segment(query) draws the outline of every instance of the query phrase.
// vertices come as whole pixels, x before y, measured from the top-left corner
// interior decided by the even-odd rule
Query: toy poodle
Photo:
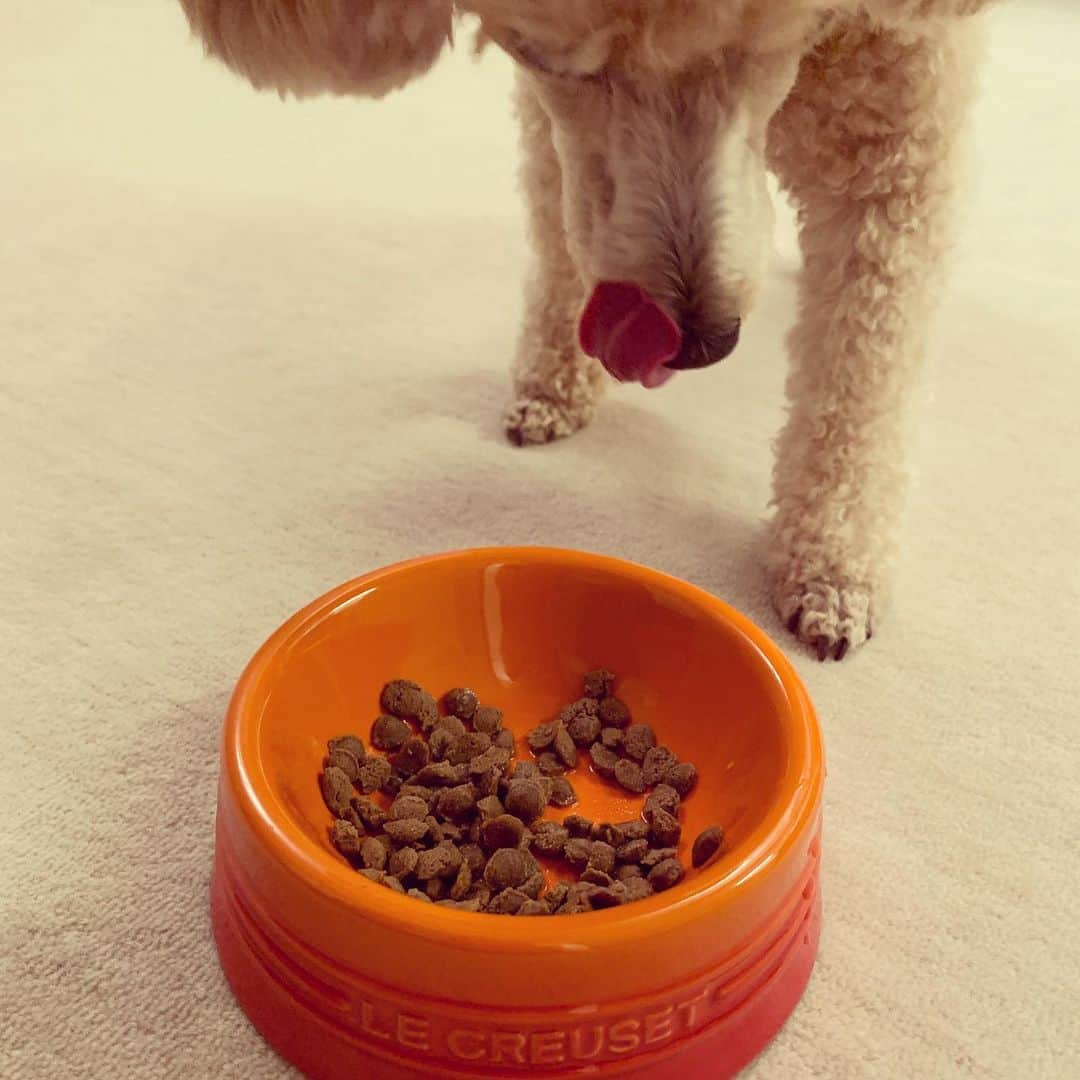
[[[822,658],[840,658],[869,639],[885,600],[905,493],[905,433],[948,233],[958,145],[978,57],[978,14],[987,0],[181,0],[207,50],[258,86],[300,96],[322,93],[382,96],[426,72],[450,43],[456,18],[471,16],[481,44],[493,43],[515,60],[527,202],[536,264],[528,282],[506,431],[520,445],[566,437],[590,421],[608,378],[658,387],[677,372],[712,365],[734,351],[765,266],[772,218],[765,177],[771,169],[797,208],[803,261],[799,314],[790,336],[789,413],[776,445],[773,507],[767,556],[773,602],[782,620]]]

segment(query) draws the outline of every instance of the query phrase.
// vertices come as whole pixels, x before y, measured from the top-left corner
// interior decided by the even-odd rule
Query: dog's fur
[[[181,0],[208,51],[260,86],[298,95],[326,92],[382,96],[429,69],[449,41],[455,15],[477,16],[482,40],[496,43],[517,61],[526,191],[536,258],[514,372],[516,398],[507,415],[507,432],[518,443],[539,443],[570,434],[590,420],[607,379],[598,363],[581,354],[575,329],[585,298],[597,281],[633,281],[707,335],[710,328],[747,314],[763,268],[770,226],[765,169],[772,168],[798,208],[804,264],[799,318],[790,338],[789,417],[777,445],[769,561],[774,602],[782,619],[823,657],[843,655],[869,638],[888,584],[888,566],[903,504],[905,417],[920,363],[940,256],[946,242],[957,136],[962,126],[976,53],[973,15],[991,0],[435,0]]]

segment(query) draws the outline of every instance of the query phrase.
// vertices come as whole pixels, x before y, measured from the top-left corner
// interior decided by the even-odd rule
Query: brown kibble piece
[[[492,890],[497,891],[508,888],[515,888],[524,884],[533,871],[526,853],[515,847],[501,847],[493,853],[484,870],[484,881]]]
[[[359,854],[363,866],[367,869],[384,870],[387,864],[388,854],[386,846],[379,840],[369,836],[362,842]]]
[[[625,892],[613,886],[607,885],[597,887],[588,894],[588,902],[593,910],[600,910],[617,906],[624,902]]]
[[[445,879],[438,877],[431,877],[424,882],[424,892],[434,903],[447,898],[449,891],[449,886]]]
[[[545,776],[553,777],[561,775],[566,771],[566,765],[553,753],[549,751],[541,754],[537,761],[538,766],[542,774]]]
[[[619,847],[616,852],[618,860],[623,863],[637,863],[645,855],[649,848],[649,841],[645,838],[636,839],[628,841]]]
[[[643,762],[643,772],[646,785],[650,787],[665,781],[668,770],[678,764],[678,760],[671,750],[663,746],[655,746],[646,753]]]
[[[460,846],[460,850],[465,861],[469,864],[470,868],[475,874],[481,871],[486,860],[486,857],[482,848],[476,843],[467,843]]]
[[[583,683],[585,696],[595,699],[602,699],[608,697],[612,692],[616,681],[614,674],[606,669],[601,668],[588,672],[584,677]]]
[[[387,821],[384,827],[385,834],[397,843],[416,843],[428,834],[430,827],[426,820],[411,818],[393,821]]]
[[[482,820],[489,820],[505,813],[505,808],[501,800],[495,795],[486,796],[477,801],[476,808]]]
[[[390,818],[395,821],[409,819],[423,819],[428,815],[429,807],[426,800],[416,795],[399,795],[392,804],[390,810]]]
[[[702,831],[695,840],[692,849],[692,867],[701,868],[710,862],[722,849],[724,845],[724,832],[718,825],[713,825]]]
[[[645,724],[632,724],[626,729],[623,741],[623,750],[626,755],[639,763],[643,762],[647,752],[656,745],[656,738],[652,728]]]
[[[657,891],[665,890],[680,882],[685,872],[680,862],[674,858],[669,858],[658,863],[650,872],[647,880],[651,887]]]
[[[430,751],[426,740],[418,736],[411,736],[396,753],[389,758],[390,763],[396,773],[403,776],[412,776],[429,763],[430,759]]]
[[[426,894],[425,892],[415,888],[411,888],[407,891],[406,895],[414,899],[417,899],[428,903],[432,902],[431,897]]]
[[[515,779],[510,782],[505,799],[506,811],[528,823],[532,822],[541,816],[546,804],[544,789],[536,779]]]
[[[566,817],[563,822],[564,827],[568,830],[569,836],[577,838],[590,838],[593,827],[593,823],[589,819],[577,814],[573,814]]]
[[[577,795],[571,783],[564,777],[556,777],[551,782],[550,790],[548,794],[548,804],[558,808],[564,808],[574,805],[577,801]]]
[[[613,751],[621,750],[624,738],[624,734],[620,729],[613,727],[605,727],[600,730],[599,742],[606,748]]]
[[[333,767],[341,769],[348,777],[351,783],[359,778],[360,761],[353,753],[346,749],[340,747],[330,751],[326,761],[326,767]]]
[[[565,727],[559,724],[552,746],[557,757],[568,768],[574,768],[577,763],[577,748],[574,741]]]
[[[513,732],[504,728],[496,734],[493,741],[493,745],[512,754],[515,749],[515,738]]]
[[[526,916],[547,915],[549,910],[546,904],[539,900],[529,899],[524,902],[515,914],[519,916]]]
[[[660,847],[674,847],[679,841],[681,834],[681,825],[675,816],[660,808],[655,808],[648,816],[651,837],[654,844]]]
[[[331,841],[336,849],[342,854],[348,856],[359,855],[363,841],[363,836],[353,825],[344,820],[335,820],[331,828]]]
[[[579,711],[569,718],[566,725],[569,734],[577,746],[584,748],[588,747],[600,737],[602,726],[599,716],[595,712],[591,713]]]
[[[463,864],[463,860],[460,852],[452,843],[444,842],[434,848],[420,853],[418,857],[415,873],[420,880],[428,880],[434,877],[444,878],[455,877]]]
[[[475,731],[493,736],[502,728],[503,714],[501,710],[492,706],[480,706],[475,711],[473,718],[473,726]]]
[[[419,856],[416,848],[404,847],[390,855],[388,867],[390,874],[400,880],[406,878],[415,871]]]
[[[358,761],[363,761],[366,755],[366,749],[361,739],[352,733],[330,739],[327,744],[328,753],[341,749],[345,750],[354,755]]]
[[[583,838],[570,838],[564,846],[564,857],[571,865],[580,868],[586,866],[589,860],[589,856],[593,841]]]
[[[591,838],[608,844],[613,847],[619,847],[624,841],[624,836],[620,826],[612,823],[600,823],[593,826],[591,833]]]
[[[520,844],[524,834],[524,826],[520,819],[508,814],[504,814],[484,822],[481,828],[481,836],[484,847],[490,851],[512,848],[516,849]]]
[[[587,867],[599,870],[608,875],[614,872],[616,861],[616,851],[611,845],[603,841],[594,841],[589,850]]]
[[[437,813],[443,817],[457,821],[465,820],[473,813],[477,804],[475,789],[468,783],[442,790],[437,800],[436,805]]]
[[[620,759],[615,753],[597,742],[590,748],[590,757],[593,768],[600,776],[609,779],[614,776],[616,766]]]
[[[477,695],[469,688],[455,688],[450,690],[443,696],[442,703],[443,707],[448,714],[467,721],[472,719],[477,710],[479,703]]]
[[[632,793],[640,794],[646,790],[641,766],[628,758],[622,758],[616,764],[614,770],[614,777],[621,786]]]
[[[645,899],[654,894],[654,888],[645,877],[638,875],[629,876],[622,880],[624,901],[627,903]],[[630,869],[628,866],[623,869]]]
[[[625,882],[632,878],[639,878],[643,877],[643,871],[640,865],[632,863],[627,863],[617,867],[615,876],[618,881]]]
[[[622,836],[625,841],[629,841],[648,837],[649,833],[648,824],[643,820],[639,818],[633,820],[620,823],[618,827]]]
[[[614,697],[608,697],[603,700],[599,707],[599,715],[603,725],[622,729],[627,727],[631,721],[631,713],[628,707],[621,699]]]
[[[429,762],[414,775],[412,783],[432,787],[439,787],[460,785],[466,781],[469,771],[467,765],[453,765],[447,761]]]
[[[387,752],[393,752],[399,750],[411,736],[412,730],[404,720],[395,716],[385,714],[378,717],[373,724],[371,734],[371,742],[377,749]]]
[[[433,761],[444,761],[457,737],[445,729],[436,727],[429,738],[429,751]]]
[[[438,718],[438,711],[434,698],[416,683],[402,679],[392,681],[385,686],[380,697],[381,708],[388,714],[401,718],[411,718],[420,721],[426,731]]]
[[[674,847],[664,848],[650,849],[640,861],[640,865],[648,871],[666,859],[675,858],[678,853]]]
[[[484,732],[468,732],[453,743],[447,756],[447,760],[453,764],[462,764],[471,762],[491,748],[491,737]]]
[[[353,785],[346,773],[338,767],[330,766],[323,770],[320,780],[320,784],[323,798],[328,808],[337,817],[343,817],[350,807],[353,793]]]
[[[385,811],[370,799],[366,798],[354,797],[352,801],[352,810],[368,832],[376,833],[381,830],[387,818]]]
[[[654,809],[663,809],[668,813],[674,815],[678,812],[681,802],[678,792],[670,786],[661,782],[648,796],[645,803],[646,818]]]
[[[545,879],[543,871],[537,867],[530,875],[525,882],[520,888],[526,895],[533,899],[538,899],[545,885]]]
[[[566,828],[555,821],[541,821],[533,828],[532,850],[539,854],[547,856],[556,856],[561,855],[566,844],[570,837]]]
[[[493,744],[469,762],[469,770],[471,775],[478,776],[494,771],[498,774],[497,780],[501,776],[509,764],[511,753]]]
[[[681,762],[668,769],[664,776],[664,782],[676,790],[680,796],[687,796],[697,784],[697,771],[695,766],[688,762]]]
[[[391,776],[391,767],[388,761],[383,757],[368,756],[361,765],[357,785],[364,794],[370,794],[381,789]]]
[[[530,760],[524,760],[517,762],[511,774],[511,779],[539,779],[541,775],[539,768],[535,762]]]
[[[526,736],[526,740],[529,746],[535,753],[539,753],[552,745],[558,730],[557,721],[539,725],[531,730]]]
[[[463,900],[468,896],[473,884],[473,869],[467,858],[462,855],[462,860],[450,890],[450,898],[457,901]]]
[[[588,866],[580,875],[579,881],[600,886],[609,886],[614,883],[614,879],[608,874],[595,867]]]
[[[522,891],[514,888],[507,888],[497,893],[488,903],[485,909],[490,914],[516,915],[520,908],[530,900]]]

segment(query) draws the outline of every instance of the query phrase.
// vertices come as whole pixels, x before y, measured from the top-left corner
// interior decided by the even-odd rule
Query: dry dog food
[[[335,819],[328,835],[334,848],[367,878],[417,900],[472,911],[523,916],[580,913],[634,902],[677,885],[687,873],[678,856],[681,802],[697,784],[696,768],[659,743],[651,726],[633,721],[629,707],[615,695],[616,677],[602,668],[585,674],[582,698],[564,707],[555,719],[536,726],[524,740],[533,756],[516,759],[514,734],[503,726],[503,713],[463,686],[447,691],[439,701],[415,682],[397,678],[383,688],[368,747],[355,734],[330,739],[320,781],[322,796]],[[567,772],[585,766],[630,794],[645,796],[641,819],[597,823],[572,812],[559,821],[546,815],[550,807],[565,811],[578,801]],[[694,868],[704,867],[724,852],[724,833],[714,825],[695,838],[690,857]],[[548,887],[542,859],[577,876]]]

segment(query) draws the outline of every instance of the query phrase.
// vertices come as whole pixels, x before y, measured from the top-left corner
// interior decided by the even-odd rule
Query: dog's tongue
[[[596,287],[582,315],[579,330],[580,345],[586,354],[599,359],[607,371],[620,381],[639,383],[653,389],[664,384],[675,372],[663,366],[678,354],[681,344],[681,332],[670,316],[638,286],[633,284],[603,282]]]

